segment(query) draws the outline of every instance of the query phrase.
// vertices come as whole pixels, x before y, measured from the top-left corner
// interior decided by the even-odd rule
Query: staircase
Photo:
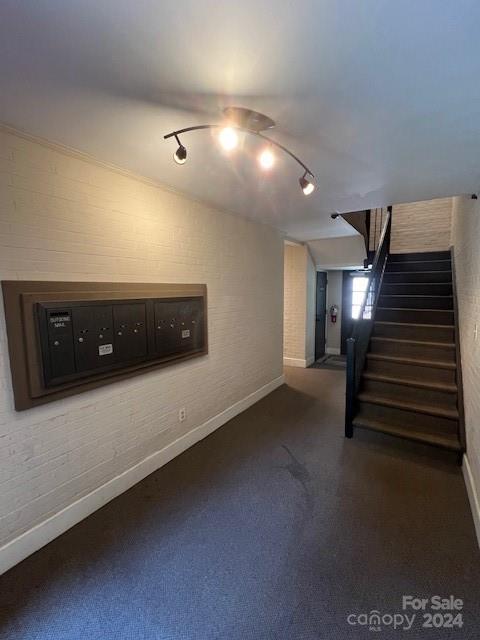
[[[459,387],[457,380],[457,358],[454,301],[452,286],[452,266],[450,252],[433,252],[429,253],[388,254],[372,322],[371,335],[355,397],[352,426],[369,429],[426,443],[458,452],[463,450],[461,438]]]

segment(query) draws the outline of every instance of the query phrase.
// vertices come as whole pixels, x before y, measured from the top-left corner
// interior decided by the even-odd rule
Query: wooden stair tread
[[[384,433],[391,435],[432,445],[455,451],[461,451],[462,447],[457,437],[453,436],[441,435],[432,434],[391,425],[385,422],[357,415],[353,421],[353,427],[363,428]]]
[[[367,358],[369,359],[386,361],[417,366],[431,367],[432,368],[456,369],[456,364],[451,362],[443,361],[418,359],[410,357],[397,356],[373,353],[367,353]]]
[[[366,392],[362,392],[357,395],[357,399],[360,401],[394,408],[417,413],[421,413],[454,420],[459,420],[459,412],[455,409],[449,409],[434,405],[412,402]]]
[[[422,260],[416,259],[408,260],[404,260],[400,262],[404,263],[412,263],[433,262],[451,262],[451,258],[450,257],[446,258],[426,258]],[[400,261],[391,260],[390,263],[398,262]],[[403,255],[407,255],[409,254],[405,254]]]
[[[400,270],[400,271],[389,270],[384,272],[386,273],[384,274],[390,274],[394,273],[406,275],[418,274],[419,273],[425,274],[430,273],[441,274],[439,273],[447,274],[451,275],[451,270],[442,270],[434,271],[430,270],[410,271],[404,271]],[[403,263],[397,263],[400,264],[405,264]],[[393,264],[395,263],[391,263],[389,264]]]
[[[398,307],[377,307],[377,310],[384,310],[402,312],[431,312],[444,313],[448,313],[452,314],[454,309],[447,309],[425,308],[410,308],[404,307],[406,308]]]
[[[404,298],[453,298],[453,295],[431,294],[385,294],[380,291],[380,297],[384,297],[389,298],[387,297]],[[426,283],[424,283],[417,283],[422,285]],[[400,284],[405,284],[404,282]],[[398,285],[399,283],[395,283]]]
[[[426,324],[401,322],[385,321],[374,321],[375,325],[376,324],[391,326],[399,326],[403,327],[408,326],[412,327],[429,328],[452,329],[456,326],[452,325]]]
[[[448,393],[457,393],[458,389],[457,385],[453,384],[414,379],[415,378],[405,378],[390,376],[384,374],[370,373],[367,371],[363,373],[363,378],[374,381],[401,385],[438,391],[442,391]]]
[[[392,338],[380,336],[372,336],[370,341],[391,343],[410,344],[415,345],[421,347],[436,347],[446,349],[455,349],[455,343],[442,342],[426,341],[416,340],[412,339],[408,339]]]
[[[389,286],[440,286],[451,285],[451,282],[416,282],[414,281],[410,282],[406,281],[408,282],[404,282],[398,283],[400,282],[385,283]],[[406,272],[406,276],[407,275],[414,272]],[[437,273],[443,273],[441,272],[434,272]]]

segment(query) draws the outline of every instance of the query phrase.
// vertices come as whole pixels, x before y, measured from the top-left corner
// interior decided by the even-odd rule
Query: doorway
[[[326,320],[326,298],[327,276],[327,272],[316,272],[316,304],[315,339],[315,361],[321,358],[325,355],[326,334],[325,328]]]
[[[346,342],[352,333],[354,324],[359,315],[366,289],[368,285],[369,277],[358,271],[344,271],[343,276],[342,305],[344,313],[342,313],[341,336],[341,354],[346,355]]]

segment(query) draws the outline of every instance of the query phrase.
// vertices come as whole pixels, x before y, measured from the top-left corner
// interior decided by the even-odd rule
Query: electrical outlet
[[[186,417],[186,408],[180,408],[178,412],[178,416],[179,422],[181,422],[185,421]]]

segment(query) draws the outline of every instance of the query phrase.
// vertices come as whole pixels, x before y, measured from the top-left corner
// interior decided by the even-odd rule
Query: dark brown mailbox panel
[[[192,299],[164,300],[155,302],[155,322],[156,332],[155,341],[157,353],[161,356],[168,356],[175,353],[185,353],[191,351],[202,350],[204,346],[203,315],[203,307],[201,299],[190,298]]]
[[[131,283],[76,283],[4,281],[3,288],[15,406],[20,410],[106,384],[113,380],[139,374],[143,371],[207,353],[206,285],[135,284]]]

